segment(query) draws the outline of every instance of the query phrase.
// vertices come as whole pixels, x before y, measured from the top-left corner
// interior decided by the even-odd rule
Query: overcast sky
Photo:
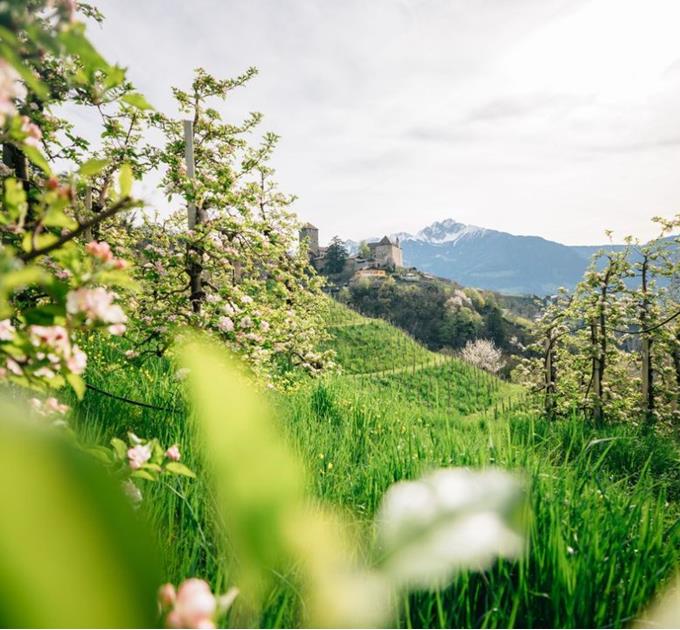
[[[604,242],[604,229],[647,237],[654,234],[648,219],[680,210],[680,0],[96,0],[107,18],[103,26],[91,26],[89,34],[108,59],[129,67],[129,76],[159,110],[173,112],[169,86],[188,87],[194,67],[201,66],[220,77],[235,76],[253,64],[261,74],[235,96],[226,111],[234,118],[253,110],[265,113],[263,128],[283,136],[274,161],[282,189],[299,196],[295,209],[302,219],[318,225],[324,242],[335,233],[350,239],[418,229],[443,217],[520,234],[535,234],[570,244]]]

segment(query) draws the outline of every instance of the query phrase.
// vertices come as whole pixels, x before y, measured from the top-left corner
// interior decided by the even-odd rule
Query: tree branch
[[[62,235],[54,242],[41,248],[32,250],[21,255],[20,258],[23,262],[28,262],[40,256],[45,255],[62,246],[92,227],[122,211],[132,207],[132,201],[130,197],[126,196],[109,208],[99,213],[91,219],[82,223],[74,230]]]

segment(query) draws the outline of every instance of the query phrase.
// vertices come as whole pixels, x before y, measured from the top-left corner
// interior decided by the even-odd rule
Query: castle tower
[[[318,228],[310,223],[305,223],[299,231],[299,236],[300,242],[307,241],[308,252],[314,256],[318,256],[320,252],[319,249],[319,239],[318,235],[319,233]]]

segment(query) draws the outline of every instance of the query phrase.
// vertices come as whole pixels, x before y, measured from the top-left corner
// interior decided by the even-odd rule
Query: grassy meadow
[[[270,394],[283,433],[308,470],[309,490],[318,500],[338,508],[370,536],[371,520],[385,490],[396,480],[413,478],[432,468],[451,466],[498,466],[519,472],[528,481],[531,510],[528,552],[519,562],[500,561],[488,572],[463,574],[443,591],[414,593],[400,601],[397,627],[619,627],[631,624],[660,586],[672,575],[680,557],[680,458],[674,442],[625,424],[596,430],[577,417],[553,422],[531,412],[523,392],[453,358],[433,354],[388,323],[366,319],[335,305],[329,311],[329,346],[336,350],[340,373],[323,377],[287,394]],[[168,359],[156,358],[135,369],[125,362],[122,349],[108,344],[92,346],[88,382],[115,395],[147,403],[163,410],[135,406],[90,390],[76,409],[74,425],[83,440],[101,443],[131,430],[141,436],[157,436],[163,444],[179,443],[187,465],[197,472],[197,479],[177,478],[141,487],[147,498],[141,506],[155,527],[166,579],[174,583],[194,574],[208,579],[217,591],[232,584],[220,558],[229,553],[229,541],[221,540],[211,491],[182,393],[183,384]],[[264,627],[299,626],[304,605],[295,584],[295,566],[274,577],[276,585],[258,622]]]

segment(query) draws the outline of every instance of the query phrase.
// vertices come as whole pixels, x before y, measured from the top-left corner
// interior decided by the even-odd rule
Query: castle
[[[391,267],[403,267],[403,256],[398,237],[393,243],[388,236],[384,236],[380,241],[368,243],[368,247],[370,252],[370,258],[380,265]]]
[[[388,268],[392,269],[403,267],[403,256],[398,237],[393,242],[388,236],[384,236],[380,241],[367,243],[369,254],[366,258],[358,254],[349,257],[346,266],[350,271],[359,271],[363,269]],[[323,269],[327,248],[319,246],[319,229],[310,223],[305,223],[299,233],[300,241],[306,241],[311,262],[319,270]]]

